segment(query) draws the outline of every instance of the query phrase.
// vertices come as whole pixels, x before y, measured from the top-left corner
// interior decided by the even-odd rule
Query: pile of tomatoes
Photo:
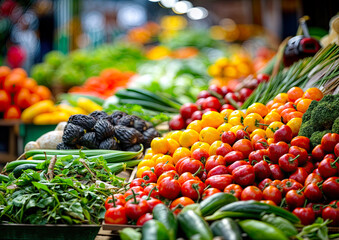
[[[137,177],[131,184],[129,189],[122,197],[126,200],[133,195],[133,199],[126,201],[125,208],[127,219],[135,220],[141,225],[148,219],[152,218],[151,211],[152,207],[162,201],[167,202],[176,215],[185,206],[201,200],[218,192],[225,192],[233,194],[240,200],[256,200],[283,207],[291,211],[300,218],[302,224],[307,225],[312,223],[317,216],[332,220],[331,226],[339,226],[339,172],[339,134],[329,133],[322,138],[321,144],[312,148],[310,141],[307,137],[297,136],[301,122],[301,118],[312,100],[318,101],[323,97],[320,90],[313,88],[304,91],[299,88],[293,88],[286,93],[281,93],[266,105],[256,103],[248,108],[246,113],[236,110],[227,109],[220,112],[209,111],[204,114],[200,120],[192,121],[184,131],[172,131],[166,137],[152,139],[151,147],[138,166]],[[144,207],[138,207],[138,214],[131,214],[129,209],[131,204],[137,205],[141,203]]]
[[[35,80],[28,77],[26,72],[24,69],[20,68],[11,69],[6,66],[0,66],[0,113],[4,113],[3,118],[6,119],[20,119],[21,111],[38,102],[42,100],[51,99],[51,92],[47,87],[43,86],[38,86]]]
[[[225,109],[229,109],[233,110],[237,109],[230,102],[236,103],[240,107],[252,93],[254,89],[246,88],[241,88],[238,92],[234,92],[230,87],[224,86],[220,87],[214,84],[209,86],[208,90],[203,90],[198,94],[196,103],[187,103],[183,105],[180,109],[180,114],[173,117],[169,124],[170,129],[175,130],[179,130],[183,129],[193,121],[196,120],[201,120],[203,114],[209,111],[215,111],[220,112]],[[258,74],[256,81],[257,85],[264,81],[269,81],[269,76],[265,74]]]

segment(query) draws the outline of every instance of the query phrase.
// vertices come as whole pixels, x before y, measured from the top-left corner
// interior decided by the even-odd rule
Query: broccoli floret
[[[310,120],[313,125],[322,127],[318,130],[330,130],[336,118],[339,117],[339,97],[332,95],[328,95],[324,97],[312,111]]]
[[[299,131],[298,135],[300,136],[304,136],[310,138],[312,134],[316,131],[314,128],[313,123],[312,125],[311,121],[306,121],[308,122],[303,122],[299,130]]]
[[[318,105],[318,101],[314,100],[313,100],[309,106],[306,112],[304,113],[302,117],[302,121],[303,123],[309,121],[311,118],[312,112],[314,108]]]
[[[325,130],[323,131],[317,131],[313,133],[310,139],[310,141],[313,147],[315,147],[315,146],[320,144],[321,142],[322,137],[327,133],[328,133],[332,132],[329,130]]]
[[[339,116],[334,122],[332,126],[332,133],[336,133],[339,134]]]

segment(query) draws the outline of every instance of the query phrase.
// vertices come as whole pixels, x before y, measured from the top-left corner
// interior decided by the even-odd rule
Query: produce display
[[[50,91],[47,87],[38,85],[36,81],[28,76],[25,70],[21,68],[10,69],[9,67],[5,66],[0,66],[0,112],[3,119],[20,119],[22,111],[27,108],[43,100],[50,99],[52,96]]]

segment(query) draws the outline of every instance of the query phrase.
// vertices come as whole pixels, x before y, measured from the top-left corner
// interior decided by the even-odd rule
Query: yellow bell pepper
[[[54,111],[55,111],[55,109],[53,101],[49,100],[43,100],[29,107],[22,112],[21,119],[24,123],[31,123],[34,118],[40,114],[45,113],[50,113]]]

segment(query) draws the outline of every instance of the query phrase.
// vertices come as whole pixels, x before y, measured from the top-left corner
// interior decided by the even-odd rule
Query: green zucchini
[[[17,160],[15,161],[14,161],[7,163],[4,169],[4,171],[9,172],[14,170],[17,166],[25,164],[32,164],[36,165],[45,161],[41,160]]]
[[[275,206],[267,204],[252,200],[248,200],[250,201],[240,201],[231,203],[219,209],[216,213],[221,212],[237,212],[246,213],[257,214],[259,215],[263,213],[263,212],[268,213],[274,213],[274,214],[282,217],[288,220],[292,223],[296,223],[300,222],[299,218],[290,212],[282,208]]]
[[[0,174],[0,183],[3,182],[8,182],[9,181],[9,177],[6,175]]]
[[[211,229],[213,233],[214,236],[219,236],[223,238],[225,240],[242,240],[241,231],[238,225],[233,219],[229,218],[224,218],[224,219],[217,221],[213,222],[211,225]]]
[[[256,213],[241,212],[227,211],[216,211],[215,213],[209,216],[206,216],[205,219],[207,221],[212,221],[222,219],[227,217],[230,218],[245,218],[245,219],[249,218],[260,219],[260,215]]]
[[[213,240],[213,234],[206,221],[196,213],[192,210],[188,210],[188,211],[182,213],[182,211],[178,216],[178,221],[181,228],[185,234],[188,239]]]
[[[239,222],[239,224],[243,231],[253,240],[288,240],[288,237],[284,235],[282,231],[275,227],[265,222],[263,222],[256,220],[251,220],[253,219],[249,220],[244,220]]]
[[[178,224],[177,225],[177,220],[173,213],[172,212],[166,205],[162,204],[159,204],[155,206],[153,210],[153,219],[160,221],[166,227],[168,231],[169,237],[170,240],[174,240],[176,239]]]
[[[152,220],[154,219],[147,221],[142,227],[142,240],[167,240],[171,239],[169,237],[168,231],[164,225],[164,224],[157,220]]]
[[[20,177],[23,171],[29,169],[36,170],[36,166],[38,165],[34,164],[31,164],[25,163],[27,164],[23,164],[18,166],[13,169],[13,173],[15,178],[16,178]]]
[[[293,224],[284,218],[277,216],[276,216],[273,214],[265,214],[261,219],[262,221],[270,224],[281,230],[287,237],[291,237],[297,235],[298,233],[297,229],[295,228]]]
[[[200,203],[200,208],[202,216],[207,216],[212,214],[220,208],[230,203],[234,202],[238,200],[234,195],[226,193],[221,192],[219,193],[213,194],[213,195],[207,198]]]

